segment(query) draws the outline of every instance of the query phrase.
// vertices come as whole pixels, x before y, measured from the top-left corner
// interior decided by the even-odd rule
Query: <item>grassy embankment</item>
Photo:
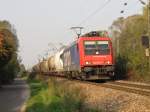
[[[31,96],[28,101],[27,104],[26,112],[100,112],[97,110],[89,109],[85,108],[84,102],[85,100],[85,96],[81,93],[80,88],[69,89],[68,86],[68,84],[60,83],[53,79],[51,79],[48,83],[48,84],[44,82],[37,80],[32,80],[28,81],[31,89]]]

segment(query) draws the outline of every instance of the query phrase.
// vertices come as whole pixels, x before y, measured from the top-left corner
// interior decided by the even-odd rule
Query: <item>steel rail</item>
[[[137,94],[144,96],[149,96],[150,98],[150,86],[148,85],[144,85],[134,84],[128,83],[130,84],[126,83],[119,83],[114,81],[114,82],[99,83],[86,81],[74,80],[75,81],[80,83],[91,84],[89,85],[94,85],[107,88],[118,90],[127,92]]]

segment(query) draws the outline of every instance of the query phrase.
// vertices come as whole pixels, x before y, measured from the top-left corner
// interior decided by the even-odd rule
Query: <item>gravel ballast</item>
[[[99,109],[105,112],[150,112],[150,97],[138,95],[139,94],[130,93],[123,91],[107,88],[99,86],[88,84],[87,84],[80,82],[66,80],[62,82],[67,83],[68,87],[68,88],[72,88],[77,87],[81,88],[81,91],[85,94],[86,98],[85,102],[87,103],[85,104],[87,107]],[[59,81],[61,80],[59,79],[58,79]]]

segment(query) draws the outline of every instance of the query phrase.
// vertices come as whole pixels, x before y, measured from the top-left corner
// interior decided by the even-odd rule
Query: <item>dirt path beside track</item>
[[[21,107],[27,99],[29,96],[29,89],[28,85],[27,85],[25,80],[20,79],[16,79],[13,84],[9,85],[2,86],[2,88],[0,88],[0,112],[19,112]]]

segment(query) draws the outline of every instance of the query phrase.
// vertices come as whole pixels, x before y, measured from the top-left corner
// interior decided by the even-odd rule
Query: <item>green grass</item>
[[[85,100],[85,96],[81,93],[80,88],[69,89],[68,86],[68,84],[63,83],[59,83],[56,81],[52,79],[52,81],[51,79],[47,85],[45,82],[44,82],[37,80],[29,80],[28,82],[30,86],[31,92],[31,96],[28,101],[27,104],[26,112],[98,112],[100,111],[89,109],[85,109],[83,105]]]

